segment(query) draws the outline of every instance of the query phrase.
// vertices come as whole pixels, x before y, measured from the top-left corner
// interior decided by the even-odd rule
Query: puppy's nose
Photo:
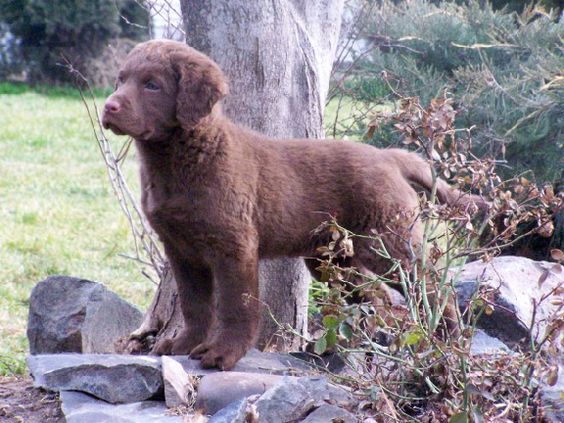
[[[119,103],[117,101],[109,99],[110,100],[107,100],[104,107],[104,111],[107,113],[115,113],[119,112],[121,107]]]

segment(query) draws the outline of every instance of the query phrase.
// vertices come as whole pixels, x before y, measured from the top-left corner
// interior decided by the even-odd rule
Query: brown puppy
[[[417,155],[399,150],[381,150],[359,143],[329,140],[274,140],[237,126],[222,115],[218,101],[228,94],[228,84],[219,67],[209,58],[184,44],[170,41],[150,41],[139,45],[130,53],[119,74],[115,92],[106,102],[102,119],[104,127],[134,137],[141,161],[142,207],[150,223],[162,241],[176,280],[185,322],[185,330],[172,340],[162,342],[156,349],[161,354],[187,354],[200,359],[204,367],[232,368],[252,344],[257,331],[258,307],[250,298],[258,298],[258,259],[285,256],[316,257],[318,247],[328,241],[327,235],[313,232],[331,214],[344,226],[357,234],[368,234],[372,228],[381,233],[390,254],[408,265],[422,238],[421,228],[415,217],[419,199],[411,183],[431,189],[432,179],[429,165]],[[378,274],[387,271],[390,264],[372,252],[370,240],[357,241],[350,264]],[[463,196],[443,181],[438,181],[438,197],[441,202],[455,203]]]

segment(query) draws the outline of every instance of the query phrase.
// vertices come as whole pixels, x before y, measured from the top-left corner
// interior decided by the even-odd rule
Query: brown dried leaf
[[[552,235],[554,231],[554,223],[551,221],[547,221],[538,228],[537,233],[542,237],[546,238],[550,238]]]
[[[368,130],[365,136],[365,139],[372,139],[374,135],[377,128],[377,126],[375,125],[370,125]]]
[[[550,271],[546,269],[545,269],[539,278],[538,283],[538,287],[540,288],[544,283],[547,279],[550,274]]]
[[[564,253],[562,250],[558,249],[551,249],[550,254],[552,259],[558,262],[564,262]],[[561,267],[560,270],[561,272]]]
[[[556,366],[552,366],[547,373],[546,379],[546,383],[550,386],[555,386],[558,380],[558,367]]]

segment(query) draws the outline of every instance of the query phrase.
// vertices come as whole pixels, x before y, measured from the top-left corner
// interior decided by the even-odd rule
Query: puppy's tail
[[[479,196],[463,192],[450,186],[448,183],[438,177],[434,179],[431,170],[431,166],[422,158],[418,155],[404,150],[393,150],[392,156],[396,162],[402,174],[409,182],[420,186],[431,193],[434,184],[436,184],[436,194],[440,203],[467,208],[473,205],[477,206],[480,211],[486,211],[489,207],[489,203]]]

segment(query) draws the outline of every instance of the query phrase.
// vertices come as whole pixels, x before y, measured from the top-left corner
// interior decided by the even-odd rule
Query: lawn
[[[154,285],[141,274],[137,263],[120,256],[131,252],[132,240],[127,223],[111,190],[98,146],[81,100],[72,90],[44,90],[40,92],[12,85],[0,84],[0,336],[3,341],[0,346],[0,374],[25,372],[24,358],[28,348],[25,332],[30,291],[36,283],[51,275],[63,274],[98,281],[136,305],[144,309],[152,299]],[[132,153],[126,167],[129,182],[137,189],[137,180],[135,160]],[[112,140],[118,145],[125,139],[116,137]],[[98,104],[102,104],[104,97],[98,97]]]

